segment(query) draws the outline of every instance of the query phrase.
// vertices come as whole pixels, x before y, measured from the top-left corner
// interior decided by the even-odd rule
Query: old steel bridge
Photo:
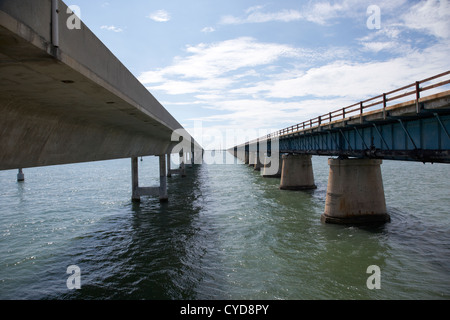
[[[272,139],[279,139],[279,153],[289,153],[379,159],[407,160],[412,161],[450,163],[450,92],[449,87],[450,79],[450,70],[429,78],[422,80],[336,110],[309,120],[288,127],[259,138],[234,147],[235,155],[239,150],[242,155],[252,150],[259,151],[260,143],[267,143],[267,153],[271,151]]]

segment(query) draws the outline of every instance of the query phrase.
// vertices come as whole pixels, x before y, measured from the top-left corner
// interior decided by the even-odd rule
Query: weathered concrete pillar
[[[272,167],[272,166],[277,164],[273,163],[269,163],[269,157],[266,156],[265,160],[264,161],[262,172],[262,176],[265,177],[279,178],[281,177],[282,161],[282,156],[280,153],[279,157],[278,166],[275,171]],[[276,172],[274,173],[273,173],[274,171]]]
[[[249,152],[249,156],[248,156],[249,158],[248,165],[252,167],[254,167],[254,166],[256,162],[256,152]]]
[[[291,154],[287,155],[282,155],[282,169],[281,176],[280,189],[289,190],[300,190],[315,189],[316,187],[314,182],[314,178],[312,164],[311,160],[312,156],[310,155],[294,155]]]
[[[22,170],[22,168],[20,168],[18,169],[17,180],[19,182],[23,182],[25,179],[24,174]]]
[[[180,152],[180,166],[179,164],[180,175],[183,177],[187,176],[186,175],[185,165],[184,154],[183,152]]]
[[[138,177],[138,158],[136,157],[132,157],[131,160],[131,165],[132,185],[132,201],[135,202],[140,202],[140,196],[138,190],[139,186]]]
[[[171,155],[169,152],[167,155],[167,177],[171,177],[172,172],[171,171]]]
[[[166,159],[165,155],[160,155],[159,158],[160,176],[159,197],[160,202],[168,202],[167,185],[166,164]]]
[[[325,211],[321,216],[321,221],[329,223],[352,224],[378,222],[386,222],[391,219],[387,213],[381,171],[381,166],[382,160],[374,159],[329,159],[328,163],[330,167],[325,207]]]
[[[255,162],[254,167],[253,165],[255,171],[260,171],[263,166],[263,164],[260,158],[260,157],[259,153],[256,153],[255,158]]]
[[[131,157],[132,177],[132,202],[140,202],[142,196],[155,196],[159,197],[160,202],[164,202],[168,201],[167,188],[166,160],[165,155],[159,155],[160,186],[150,187],[140,187],[138,179],[138,157]]]
[[[190,167],[192,167],[193,162],[192,160],[192,156],[191,152],[187,152],[186,154],[185,152],[185,166]]]
[[[249,153],[250,152],[246,151],[244,153],[244,162],[245,164],[249,164]]]

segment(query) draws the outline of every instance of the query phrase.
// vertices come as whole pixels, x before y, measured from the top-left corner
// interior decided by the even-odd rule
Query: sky
[[[349,105],[445,71],[450,70],[450,0],[407,1],[403,0],[358,1],[354,0],[318,1],[187,0],[65,0],[65,4],[79,6],[81,19],[89,28],[205,149],[229,147]]]

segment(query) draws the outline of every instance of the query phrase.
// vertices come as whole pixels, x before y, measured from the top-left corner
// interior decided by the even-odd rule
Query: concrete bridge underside
[[[43,1],[0,1],[0,170],[141,156],[169,154],[176,142],[171,141],[172,131],[183,128],[173,117],[123,65],[82,22],[81,29],[70,29],[66,27],[67,7],[62,1],[58,1],[59,20],[52,21],[52,4],[51,0]],[[58,25],[58,46],[52,36],[52,26]]]

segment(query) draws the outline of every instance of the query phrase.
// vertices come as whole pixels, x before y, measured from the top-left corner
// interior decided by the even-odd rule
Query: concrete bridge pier
[[[239,150],[237,152],[237,158],[243,162],[245,164],[249,164],[250,160],[249,158],[250,156],[249,152],[244,150],[243,151]]]
[[[167,166],[166,164],[167,170],[167,177],[171,177],[172,176],[171,161],[171,155],[169,152],[167,155],[166,161],[167,159]]]
[[[138,191],[139,187],[138,168],[138,158],[136,157],[132,157],[131,160],[131,165],[132,185],[132,201],[135,202],[140,202],[140,195]]]
[[[138,162],[138,157],[132,157],[131,159],[132,191],[132,202],[140,202],[142,196],[155,196],[159,197],[160,202],[164,202],[168,201],[167,186],[166,161],[165,155],[160,155],[159,158],[160,184],[158,187],[139,187]]]
[[[159,155],[159,162],[160,176],[159,197],[160,202],[167,202],[168,200],[167,185],[166,162],[166,156],[164,155]]]
[[[254,166],[253,166],[255,171],[260,171],[263,166],[263,163],[261,162],[259,153],[255,153],[255,161]]]
[[[327,223],[349,224],[376,223],[388,222],[391,219],[387,213],[381,171],[381,166],[382,160],[376,159],[329,159],[328,163],[330,167],[326,198],[325,210],[321,217],[321,221]]]
[[[186,176],[186,172],[185,155],[183,152],[180,152],[179,155],[180,158],[179,159],[180,164],[179,165],[179,171],[181,176],[184,177]]]
[[[19,182],[23,182],[25,179],[24,174],[22,170],[22,168],[20,168],[18,169],[17,180]]]
[[[300,155],[288,154],[282,156],[282,167],[281,176],[280,189],[287,190],[302,190],[315,189],[314,177],[311,159],[313,155]]]
[[[257,155],[256,152],[249,152],[248,157],[248,163],[246,163],[250,166],[254,167],[255,163],[256,163],[256,159]]]
[[[264,177],[279,178],[281,177],[282,161],[282,156],[280,153],[279,157],[277,170],[274,174],[274,168],[273,170],[272,166],[277,164],[271,162],[271,157],[266,156],[264,162],[262,170],[262,176]]]
[[[181,152],[179,154],[179,163],[180,161],[179,168],[177,169],[172,169],[171,166],[172,165],[171,160],[171,156],[169,153],[167,156],[167,177],[172,177],[172,174],[178,174],[184,177],[186,176],[186,172],[185,167],[186,169],[185,158],[185,154]]]
[[[192,167],[193,163],[193,159],[192,154],[191,152],[187,152],[186,154],[185,152],[185,166],[190,167]]]

